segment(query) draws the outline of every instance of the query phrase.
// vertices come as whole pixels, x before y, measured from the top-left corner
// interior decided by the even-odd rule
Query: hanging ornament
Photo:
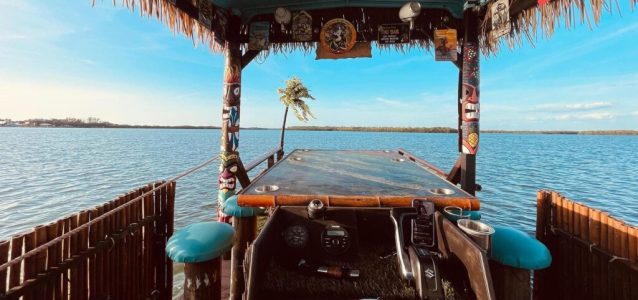
[[[454,29],[438,29],[434,31],[435,58],[436,61],[457,61],[457,31]]]
[[[346,19],[339,18],[337,19],[333,19],[327,22],[322,28],[320,35],[320,43],[323,48],[331,53],[340,54],[348,51],[352,49],[356,42],[356,31],[354,25]]]
[[[301,11],[296,13],[295,12],[292,22],[292,30],[293,40],[303,42],[312,40],[312,16],[305,11]]]
[[[410,24],[410,30],[414,30],[414,23],[417,17],[420,15],[421,11],[421,6],[420,2],[411,1],[406,3],[400,8],[399,13],[399,17],[402,21]]]
[[[291,10],[281,7],[276,9],[274,15],[275,21],[281,25],[281,31],[284,32],[285,30],[285,25],[289,24],[292,18],[292,15],[290,11]]]
[[[492,29],[490,33],[492,39],[497,39],[500,37],[509,33],[511,29],[510,21],[509,8],[509,0],[497,0],[490,6],[491,17],[491,21]]]

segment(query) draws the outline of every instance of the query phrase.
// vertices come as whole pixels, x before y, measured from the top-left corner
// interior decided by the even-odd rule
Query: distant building
[[[52,127],[53,125],[49,123],[40,123],[39,126],[42,127]]]

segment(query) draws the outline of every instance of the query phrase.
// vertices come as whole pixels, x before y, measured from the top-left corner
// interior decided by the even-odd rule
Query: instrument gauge
[[[309,238],[309,231],[305,226],[298,224],[287,227],[283,233],[283,237],[285,242],[288,247],[297,249],[304,248],[308,242]]]

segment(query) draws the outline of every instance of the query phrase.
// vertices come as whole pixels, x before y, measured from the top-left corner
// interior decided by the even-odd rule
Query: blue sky
[[[111,1],[98,1],[93,8],[89,0],[23,0],[0,2],[0,118],[24,119],[37,117],[56,118],[93,116],[116,123],[159,125],[218,125],[220,118],[221,89],[223,57],[209,52],[205,46],[194,47],[193,42],[180,35],[176,35],[154,18],[143,17],[120,6],[113,7]],[[599,26],[590,30],[586,24],[569,30],[560,27],[551,39],[538,38],[533,47],[527,42],[513,50],[503,48],[499,56],[482,59],[481,81],[482,128],[513,130],[529,129],[572,130],[603,129],[638,129],[638,13],[628,10],[627,0],[620,0],[623,14],[605,12]],[[450,63],[434,61],[433,54],[420,49],[402,53],[374,50],[372,59],[315,61],[314,55],[297,52],[284,55],[272,55],[263,61],[254,61],[245,69],[242,86],[242,126],[278,127],[284,112],[275,92],[292,74],[301,77],[317,99],[310,104],[317,118],[308,125],[407,126],[456,126],[456,67]]]

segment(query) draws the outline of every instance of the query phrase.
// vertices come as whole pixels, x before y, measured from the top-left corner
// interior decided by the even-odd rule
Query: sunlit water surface
[[[219,150],[219,130],[8,128],[0,128],[0,240],[86,208],[90,208],[152,181],[168,178],[217,154]],[[535,225],[535,193],[540,188],[554,189],[575,200],[606,210],[630,223],[638,224],[638,136],[623,136],[483,134],[477,162],[477,181],[484,189],[479,194],[484,218],[487,222],[512,226],[532,233]],[[286,151],[298,148],[323,149],[394,149],[401,147],[448,171],[458,156],[456,149],[457,136],[452,134],[337,132],[289,131],[286,137]],[[177,185],[175,212],[176,229],[194,222],[214,219],[218,164],[214,163],[201,171],[180,180]],[[242,130],[240,144],[241,159],[246,162],[277,146],[279,137],[279,130]]]

